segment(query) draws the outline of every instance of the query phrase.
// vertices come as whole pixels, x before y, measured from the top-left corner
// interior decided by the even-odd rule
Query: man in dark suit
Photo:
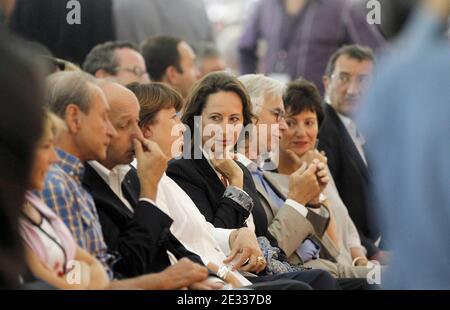
[[[172,257],[176,259],[187,257],[192,261],[203,265],[200,257],[189,251],[171,234],[170,229],[172,219],[155,207],[157,185],[167,165],[167,159],[156,144],[143,139],[137,124],[139,109],[139,105],[134,95],[124,87],[110,82],[104,82],[102,88],[112,109],[109,117],[117,131],[117,135],[113,140],[108,149],[108,157],[100,162],[92,161],[85,165],[86,169],[83,178],[83,185],[93,196],[101,224],[105,241],[109,249],[118,253],[121,257],[114,267],[115,271],[128,277],[155,272],[159,272],[170,266]],[[128,164],[133,160],[135,152],[140,166],[137,173],[129,173],[131,168]],[[122,101],[121,110],[113,104],[118,101]],[[115,114],[120,114],[120,118],[115,118]]]
[[[328,161],[328,165],[335,181],[340,195],[348,210],[351,217],[359,231],[362,242],[368,252],[368,257],[384,261],[384,253],[380,251],[376,243],[380,236],[371,208],[369,193],[370,185],[370,176],[368,163],[364,150],[364,139],[359,133],[354,120],[360,98],[372,73],[374,57],[370,48],[354,45],[341,47],[330,59],[323,80],[326,91],[324,108],[325,116],[319,132],[319,149],[325,151]]]

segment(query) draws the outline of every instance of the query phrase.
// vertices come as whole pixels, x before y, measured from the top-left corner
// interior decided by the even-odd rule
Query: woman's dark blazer
[[[249,212],[230,198],[223,197],[226,188],[206,159],[202,157],[202,159],[180,159],[171,161],[166,173],[171,178],[187,193],[207,220],[212,223],[215,227],[232,229],[243,227],[248,216]],[[257,236],[265,236],[271,241],[272,245],[277,245],[275,240],[268,231],[268,224],[266,215],[264,209],[259,200],[257,191],[251,175],[247,168],[240,163],[236,162],[244,172],[243,189],[253,200],[254,206],[252,212],[254,218],[256,233]]]

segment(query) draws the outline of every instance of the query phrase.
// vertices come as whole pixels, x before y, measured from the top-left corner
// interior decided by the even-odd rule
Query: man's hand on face
[[[157,187],[160,180],[167,168],[168,159],[164,154],[157,143],[144,139],[141,141],[134,139],[134,148],[137,161],[137,171],[141,185],[141,197],[156,200]]]

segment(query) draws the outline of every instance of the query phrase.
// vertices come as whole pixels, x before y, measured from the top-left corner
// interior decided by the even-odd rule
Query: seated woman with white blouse
[[[207,222],[190,197],[170,178],[164,173],[158,185],[156,205],[174,220],[170,230],[183,244],[187,248],[200,256],[206,265],[217,272],[220,266],[242,265],[241,255],[237,255],[237,248],[246,251],[251,251],[251,247],[245,245],[253,242],[253,248],[258,248],[255,233],[246,227],[240,230],[215,228],[211,223]],[[167,157],[172,158],[178,157],[181,153],[183,144],[183,135],[185,128],[176,113],[182,108],[183,99],[180,94],[165,84],[160,83],[144,84],[132,83],[127,87],[134,92],[140,102],[140,126],[145,138],[156,142]],[[226,279],[235,287],[250,285],[249,281],[239,273],[231,270]],[[254,266],[247,266],[247,270],[258,273],[265,268],[265,262]],[[230,245],[235,245],[235,241],[242,245],[234,247],[235,251],[231,252]],[[247,253],[255,255],[262,255],[260,251],[256,253]]]

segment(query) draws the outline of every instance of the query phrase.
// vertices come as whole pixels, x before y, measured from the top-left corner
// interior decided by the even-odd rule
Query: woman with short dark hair
[[[280,148],[278,172],[286,177],[295,172],[303,161],[309,162],[316,159],[326,163],[326,158],[324,154],[319,153],[316,149],[318,131],[324,116],[321,104],[322,100],[317,88],[310,81],[300,79],[289,83],[283,99],[286,112],[286,122],[288,127],[283,133]],[[327,198],[327,207],[330,211],[330,223],[324,237],[328,239],[338,254],[336,258],[337,262],[346,266],[367,266],[368,260],[362,247],[358,232],[337,190],[330,172],[328,171],[330,181],[322,193],[322,199]],[[362,278],[369,269],[363,268],[359,271]],[[279,182],[287,184],[289,182]]]

